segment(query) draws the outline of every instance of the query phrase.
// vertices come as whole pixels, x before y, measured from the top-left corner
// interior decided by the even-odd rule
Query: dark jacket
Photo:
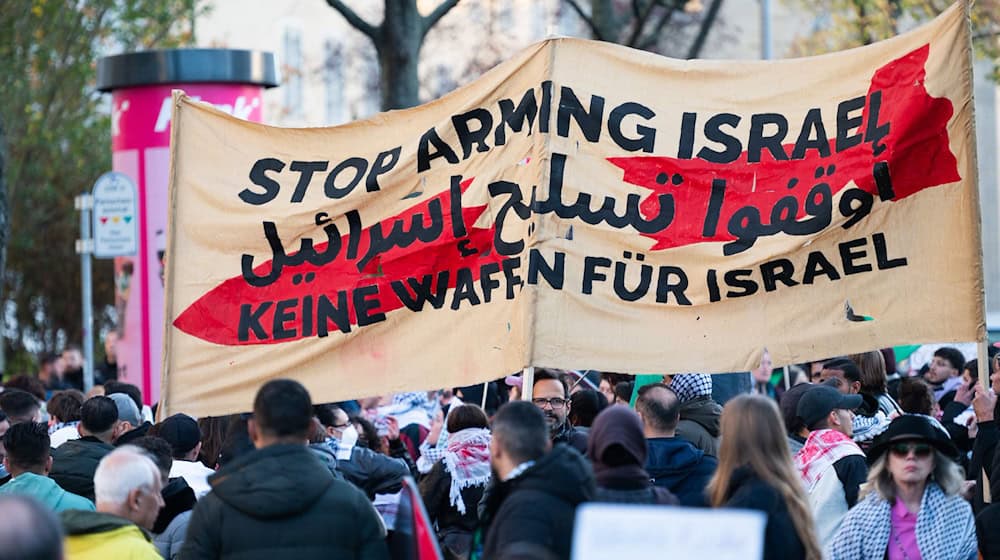
[[[485,528],[481,559],[495,559],[507,548],[518,543],[529,543],[548,550],[557,557],[568,559],[570,555],[576,507],[581,503],[592,499],[595,491],[595,482],[589,463],[575,450],[565,445],[559,445],[515,479],[497,483],[486,497],[481,516],[481,526]]]
[[[643,504],[677,505],[680,500],[667,488],[654,486],[651,477],[644,467],[647,459],[647,447],[642,424],[637,414],[626,406],[611,406],[599,414],[593,423],[588,441],[587,457],[591,462],[597,486],[595,500],[601,502]]]
[[[585,455],[587,451],[587,445],[589,434],[588,432],[579,430],[566,420],[560,430],[552,438],[553,445],[562,443],[568,445],[578,451],[581,455]]]
[[[53,462],[49,477],[56,481],[63,489],[94,501],[94,474],[100,461],[104,456],[113,451],[114,447],[92,436],[88,436],[68,441],[51,452]]]
[[[741,467],[733,472],[727,500],[723,506],[730,508],[758,510],[768,515],[765,531],[763,560],[774,560],[799,559],[805,557],[805,549],[797,533],[786,503],[778,491],[763,482],[749,468]]]
[[[164,506],[160,511],[154,524],[152,531],[155,534],[163,533],[175,517],[194,508],[197,502],[194,491],[189,486],[184,478],[177,477],[169,480],[168,484],[162,488],[161,494],[164,501]]]
[[[462,500],[465,505],[466,513],[462,514],[450,502],[450,492],[452,477],[442,461],[438,461],[419,485],[421,495],[431,521],[437,528],[438,537],[443,549],[461,557],[468,554],[471,547],[474,532],[479,522],[478,505],[484,494],[486,485],[468,486],[460,490]]]
[[[271,446],[240,456],[208,479],[213,490],[199,501],[191,518],[181,557],[187,560],[209,558],[269,559],[274,558],[318,559],[388,559],[381,523],[372,505],[361,492],[347,482],[337,480],[305,445],[281,444]]]
[[[718,457],[718,451],[720,428],[721,406],[709,397],[703,396],[681,404],[680,417],[676,430],[676,436],[686,440],[705,453],[714,457]]]
[[[717,467],[717,459],[704,453],[689,442],[674,436],[673,438],[651,438],[647,440],[648,454],[646,469],[656,486],[667,488],[678,497],[681,505],[686,506],[704,507],[708,505],[705,490],[710,479]]]
[[[356,446],[352,448],[350,460],[338,460],[337,468],[346,480],[361,489],[367,495],[369,500],[373,500],[376,494],[386,494],[398,492],[401,488],[403,478],[411,474],[405,460],[392,458],[367,448]]]
[[[123,434],[114,442],[114,446],[118,447],[132,443],[135,440],[146,436],[153,425],[149,421],[141,423],[141,425]]]

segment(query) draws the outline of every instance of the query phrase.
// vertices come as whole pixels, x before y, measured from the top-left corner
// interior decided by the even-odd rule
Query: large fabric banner
[[[167,279],[164,413],[219,414],[247,410],[260,383],[286,375],[304,382],[318,402],[399,391],[468,385],[503,376],[527,365],[631,372],[740,371],[755,367],[765,347],[779,364],[909,343],[977,340],[985,333],[969,41],[964,9],[957,5],[926,26],[888,41],[821,57],[774,61],[679,61],[600,42],[558,38],[536,44],[474,82],[432,103],[333,128],[281,129],[239,120],[175,92]]]

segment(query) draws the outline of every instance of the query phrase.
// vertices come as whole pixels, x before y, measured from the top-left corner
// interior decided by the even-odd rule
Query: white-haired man
[[[108,558],[157,559],[161,558],[146,531],[151,529],[163,504],[161,493],[162,481],[160,471],[146,453],[137,447],[126,445],[106,455],[100,462],[94,476],[96,512],[78,511],[65,511],[61,516],[66,534],[66,560],[89,558]]]

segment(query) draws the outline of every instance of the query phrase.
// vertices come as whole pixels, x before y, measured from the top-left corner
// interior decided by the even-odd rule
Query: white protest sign
[[[647,558],[662,557],[667,550],[672,560],[758,560],[762,558],[766,517],[759,511],[716,509],[710,510],[693,508],[587,503],[577,509],[572,552],[572,560],[606,560],[610,558]],[[615,539],[608,539],[607,535],[614,535]]]
[[[137,196],[135,184],[127,175],[117,172],[109,172],[102,175],[95,184],[92,191],[93,203],[93,224],[94,256],[98,258],[107,258],[136,255],[137,250],[137,227],[136,200]]]

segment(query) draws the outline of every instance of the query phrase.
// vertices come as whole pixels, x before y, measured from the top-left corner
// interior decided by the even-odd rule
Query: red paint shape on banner
[[[811,188],[818,183],[828,183],[833,196],[853,182],[860,189],[879,196],[872,169],[876,162],[887,162],[895,199],[905,198],[922,190],[960,180],[956,159],[950,150],[947,124],[953,113],[951,100],[931,97],[925,89],[925,65],[929,52],[928,44],[883,66],[874,73],[861,116],[859,133],[866,133],[873,93],[882,96],[876,125],[891,123],[890,131],[877,143],[886,146],[880,155],[874,155],[873,143],[865,141],[836,153],[836,140],[829,140],[829,156],[823,157],[816,148],[806,150],[804,159],[776,161],[769,149],[761,149],[760,162],[748,162],[748,151],[743,151],[733,163],[719,164],[696,159],[649,156],[607,158],[612,163],[624,170],[624,180],[654,192],[642,201],[641,212],[649,217],[659,212],[658,194],[669,193],[674,197],[674,221],[665,231],[644,235],[656,241],[651,250],[661,250],[703,242],[731,241],[738,238],[727,230],[727,224],[735,212],[748,207],[758,209],[766,227],[773,208],[779,200],[790,195],[798,200],[798,219],[806,218],[805,201]],[[724,179],[727,184],[714,235],[705,236],[705,217],[709,208],[713,179]],[[823,114],[828,137],[836,132],[830,126],[836,116]],[[793,144],[783,144],[785,154],[792,154]],[[684,179],[678,184],[674,183],[675,174]],[[876,205],[888,202],[876,199]]]
[[[405,248],[396,247],[371,260],[359,272],[357,259],[339,258],[321,267],[306,263],[295,266],[286,266],[277,280],[265,287],[252,287],[241,275],[230,278],[197,300],[174,320],[174,326],[191,335],[213,343],[229,345],[273,344],[317,336],[319,325],[317,321],[319,296],[326,296],[338,309],[346,305],[350,326],[358,325],[357,307],[353,297],[359,288],[376,287],[379,304],[368,311],[367,316],[390,312],[404,307],[404,303],[393,289],[392,282],[404,282],[409,294],[415,293],[406,279],[431,277],[431,292],[444,291],[438,285],[440,273],[448,271],[447,288],[455,288],[459,269],[468,268],[473,280],[479,280],[482,265],[499,263],[502,259],[492,248],[494,230],[470,227],[486,210],[486,205],[462,208],[463,223],[468,225],[468,235],[458,240],[453,236],[450,191],[444,191],[381,223],[382,231],[389,232],[395,223],[402,222],[408,230],[414,214],[421,213],[426,218],[431,201],[439,201],[443,210],[442,236],[429,243],[416,242]],[[257,313],[254,319],[269,335],[262,339],[251,329],[244,329],[244,336],[240,337],[240,322],[248,313]],[[370,244],[370,227],[363,230],[358,247],[358,257],[364,257]],[[253,268],[255,273],[262,276],[271,271],[271,260]],[[341,255],[345,252],[349,242],[349,235],[341,236]],[[275,313],[280,306],[286,320],[275,322]],[[311,328],[305,329],[303,325],[306,312],[310,314]],[[460,184],[463,192],[471,185],[472,179],[467,179]],[[328,242],[314,246],[316,252],[325,251]],[[335,324],[328,324],[329,334],[338,332]],[[444,305],[451,304],[451,298],[446,296]],[[341,292],[346,292],[343,301],[339,300]],[[431,308],[429,300],[423,307]]]

